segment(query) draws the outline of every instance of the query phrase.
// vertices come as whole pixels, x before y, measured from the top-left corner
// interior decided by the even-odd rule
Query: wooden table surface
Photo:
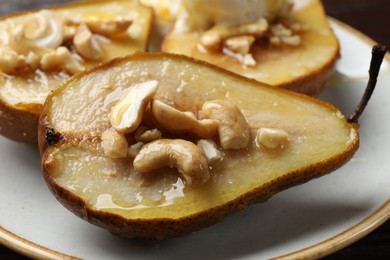
[[[390,0],[323,0],[326,10],[329,15],[354,27],[370,37],[376,41],[386,45],[390,47]],[[330,256],[325,259],[390,259],[390,220],[366,237],[348,247]],[[42,0],[38,1],[26,0],[0,0],[0,15],[10,13],[17,9],[21,10],[31,8],[31,2],[35,8],[38,4],[42,6],[47,6],[66,1],[56,0]],[[19,259],[24,257],[0,245],[0,259]]]

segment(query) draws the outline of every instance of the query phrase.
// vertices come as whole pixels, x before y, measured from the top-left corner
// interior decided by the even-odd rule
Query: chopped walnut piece
[[[16,71],[20,66],[20,59],[18,55],[14,52],[11,51],[7,53],[7,52],[2,53],[0,50],[0,69],[6,73],[12,73]]]
[[[286,2],[280,6],[280,10],[272,17],[261,18],[253,22],[249,22],[236,24],[217,24],[204,32],[201,36],[198,46],[198,50],[202,52],[215,51],[222,51],[224,54],[236,59],[246,66],[256,66],[256,61],[251,51],[252,45],[261,40],[268,40],[270,45],[278,46],[282,45],[295,46],[299,46],[302,40],[298,33],[304,29],[302,25],[294,19],[291,15],[293,4],[289,2]]]
[[[127,157],[128,151],[128,144],[126,139],[124,135],[120,134],[114,130],[110,129],[108,129],[103,132],[101,137],[103,150],[105,155],[109,156],[111,158],[123,158]]]
[[[255,41],[257,39],[253,36],[247,35],[244,35],[240,36],[233,36],[228,38],[224,41],[224,45],[232,51],[236,53],[245,54],[249,53],[252,45]]]
[[[32,70],[34,70],[39,67],[40,61],[40,57],[36,54],[33,52],[29,52],[29,53],[25,58],[26,65]]]
[[[245,54],[243,57],[242,63],[247,66],[255,66],[256,64],[256,60],[254,58],[252,54],[248,53],[249,54]]]
[[[118,34],[126,32],[129,27],[131,26],[132,22],[131,20],[124,18],[116,18],[118,19],[102,20],[93,20],[85,21],[85,23],[93,33],[100,34],[104,36],[110,37],[116,34]]]
[[[216,120],[218,124],[218,131],[220,143],[223,149],[244,149],[248,146],[250,137],[250,129],[247,121],[244,115],[238,107],[233,103],[227,100],[212,100],[204,103],[202,109],[202,117]]]
[[[197,146],[201,148],[204,154],[207,159],[209,164],[211,164],[217,161],[218,161],[222,160],[224,155],[223,152],[218,149],[217,144],[214,142],[215,141],[202,139],[197,142]]]
[[[134,135],[135,140],[138,142],[148,143],[162,138],[162,133],[157,129],[149,129],[144,126],[140,126],[136,131]]]
[[[297,35],[293,35],[295,36],[286,37],[282,37],[281,39],[282,43],[283,43],[287,45],[294,46],[299,46],[301,43],[301,37]]]
[[[213,27],[202,35],[200,42],[206,49],[210,50],[214,50],[219,49],[223,41],[230,37],[246,35],[256,37],[254,38],[259,38],[263,36],[267,33],[269,26],[267,20],[262,18],[254,22],[234,25],[217,25]]]
[[[73,57],[70,51],[65,47],[58,47],[57,49],[53,51],[43,55],[41,60],[40,63],[42,69],[44,70],[48,70],[63,69],[68,72],[68,73],[73,74],[83,71],[85,69],[83,65]]]
[[[294,35],[294,30],[282,24],[277,24],[272,26],[271,25],[269,41],[271,45],[279,46],[279,45],[283,44],[291,46],[299,46],[301,43],[301,37],[298,35]],[[295,29],[299,29],[295,25]]]
[[[259,148],[261,146],[268,149],[274,149],[283,148],[286,144],[288,142],[288,138],[289,136],[287,132],[283,130],[270,128],[260,128],[257,133],[256,138],[256,144]]]
[[[271,34],[278,37],[285,37],[290,36],[292,35],[292,31],[288,28],[282,24],[279,23],[279,24],[272,25],[270,29]]]
[[[93,35],[89,28],[84,24],[81,24],[78,28],[75,34],[73,41],[76,49],[79,54],[85,58],[95,60],[99,60],[103,58],[104,56],[104,51],[95,35]]]
[[[105,36],[109,38],[118,34],[125,33],[133,23],[133,21],[127,18],[121,17],[113,18],[109,18],[85,17],[80,17],[76,18],[67,19],[66,23],[67,27],[77,27],[83,24],[87,26],[90,31],[94,34],[99,34]]]
[[[271,36],[270,38],[269,36],[269,41],[271,45],[278,46],[281,44],[281,38],[276,36]]]
[[[127,155],[132,158],[136,157],[138,153],[139,153],[142,148],[144,144],[143,142],[138,142],[134,144],[129,146],[128,150],[127,151]]]

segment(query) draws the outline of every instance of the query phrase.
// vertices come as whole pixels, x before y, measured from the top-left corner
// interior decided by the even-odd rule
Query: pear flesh
[[[112,21],[130,20],[132,24],[123,33],[108,36],[101,34],[94,35],[101,50],[104,54],[102,58],[97,60],[85,58],[82,63],[83,67],[89,68],[116,57],[130,54],[139,51],[146,51],[152,22],[152,12],[150,8],[140,5],[136,0],[118,0],[114,1],[106,0],[72,3],[42,10],[22,12],[0,18],[0,31],[5,34],[0,41],[0,51],[5,58],[9,54],[5,48],[8,39],[16,27],[24,27],[27,32],[35,31],[28,27],[31,19],[42,13],[49,13],[60,21],[62,26],[67,22],[67,29],[62,31],[70,30],[74,27],[77,28],[77,23],[85,24],[89,21],[90,27],[97,24],[104,28],[109,26]],[[44,102],[48,94],[73,74],[61,69],[49,69],[44,71],[40,68],[29,71],[20,70],[8,75],[0,65],[0,134],[17,141],[37,144],[37,136],[38,119]],[[74,45],[68,46],[70,41],[64,35],[64,39],[60,46],[68,49],[73,54]],[[27,43],[20,42],[19,48],[28,50]],[[55,51],[55,49],[47,48],[40,48],[46,51]],[[70,22],[76,23],[72,28]],[[74,56],[81,56],[78,52]]]
[[[236,52],[232,55],[221,50],[213,51],[203,49],[199,43],[205,30],[190,30],[182,29],[184,21],[178,19],[176,24],[168,35],[164,38],[161,51],[185,55],[208,62],[231,71],[262,82],[275,86],[292,90],[311,95],[316,95],[326,86],[335,66],[336,62],[339,57],[339,43],[330,26],[323,6],[320,0],[305,1],[293,0],[294,8],[291,13],[292,19],[296,22],[303,28],[299,35],[301,39],[301,43],[296,46],[272,46],[267,39],[254,43],[250,50],[256,65],[246,65],[236,57]],[[283,24],[287,21],[274,21],[274,22]],[[248,1],[249,5],[257,1]],[[186,16],[182,19],[186,21]]]
[[[323,175],[337,169],[350,159],[359,146],[359,136],[356,124],[348,122],[339,110],[329,104],[307,96],[276,88],[248,79],[213,66],[182,56],[170,54],[146,54],[138,53],[128,57],[120,58],[73,77],[49,96],[46,102],[40,119],[39,142],[42,159],[43,174],[51,190],[58,200],[78,216],[113,233],[131,237],[165,238],[194,231],[217,222],[227,215],[256,202],[263,202],[279,191]],[[134,170],[131,158],[110,158],[104,154],[101,143],[101,136],[104,131],[111,128],[109,116],[113,107],[132,87],[151,80],[157,81],[159,86],[155,98],[175,105],[185,111],[197,113],[206,101],[219,99],[227,100],[237,105],[246,118],[250,128],[250,140],[247,148],[238,150],[225,150],[223,159],[214,167],[210,168],[211,180],[198,187],[187,187],[175,168],[161,168],[146,177]],[[289,135],[287,143],[277,149],[269,149],[260,145],[255,138],[260,128],[281,130]],[[190,141],[197,142],[192,136]]]

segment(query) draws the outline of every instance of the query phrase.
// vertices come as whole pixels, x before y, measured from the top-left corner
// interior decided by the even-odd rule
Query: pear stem
[[[386,54],[387,50],[386,46],[378,44],[373,47],[372,52],[372,56],[369,71],[369,79],[363,96],[355,110],[347,121],[350,123],[354,123],[358,124],[358,121],[369,101],[372,95],[375,88],[380,70],[381,65]]]

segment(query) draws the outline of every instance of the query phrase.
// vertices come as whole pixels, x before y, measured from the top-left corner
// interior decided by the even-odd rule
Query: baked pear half
[[[74,76],[47,97],[39,122],[39,144],[42,161],[43,176],[55,197],[67,208],[78,216],[113,233],[125,236],[161,239],[194,231],[217,222],[226,216],[257,202],[264,202],[276,193],[292,186],[300,184],[335,170],[352,158],[359,145],[358,124],[349,122],[337,108],[330,104],[305,95],[273,87],[185,56],[163,53],[137,53],[131,56],[119,58]]]
[[[162,51],[182,54],[211,63],[247,77],[275,86],[311,95],[319,93],[325,86],[333,71],[336,62],[339,57],[339,45],[338,41],[329,25],[324,9],[320,0],[301,1],[297,0],[287,1],[260,0],[256,1],[238,1],[230,0],[226,1],[214,0],[207,5],[199,1],[183,1],[184,8],[178,15],[175,25],[172,30],[165,38],[162,44]]]
[[[38,120],[44,101],[50,92],[72,75],[118,56],[127,55],[137,51],[142,51],[146,49],[151,29],[153,13],[149,7],[142,6],[135,0],[101,0],[97,1],[87,1],[69,4],[48,9],[24,12],[10,15],[0,19],[0,134],[15,140],[30,143],[37,143],[37,132]]]

